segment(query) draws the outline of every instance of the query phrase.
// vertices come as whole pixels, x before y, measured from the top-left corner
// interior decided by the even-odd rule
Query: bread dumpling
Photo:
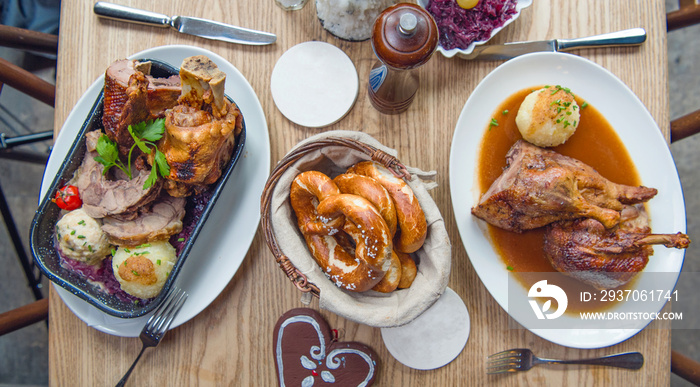
[[[519,108],[516,118],[516,124],[521,134],[526,141],[541,147],[550,147],[559,145],[564,143],[573,135],[580,121],[580,110],[573,94],[569,89],[558,86],[546,86],[538,90],[535,90],[526,97]]]
[[[148,299],[157,296],[163,287],[176,261],[176,250],[168,241],[155,241],[150,243],[135,247],[119,247],[114,254],[112,261],[112,267],[114,275],[119,283],[122,290],[131,295],[143,299]]]
[[[100,221],[89,216],[81,207],[65,214],[56,224],[56,231],[58,239],[58,245],[62,255],[65,257],[90,264],[97,264],[110,254],[112,246],[108,241],[107,237],[102,230]]]

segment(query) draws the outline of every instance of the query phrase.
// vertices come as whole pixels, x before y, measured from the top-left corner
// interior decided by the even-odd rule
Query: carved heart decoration
[[[310,308],[297,308],[287,312],[280,317],[274,329],[273,340],[276,369],[280,386],[298,386],[307,387],[331,384],[339,386],[370,386],[374,381],[377,370],[377,355],[372,349],[363,344],[355,342],[335,342],[330,327],[321,314]]]

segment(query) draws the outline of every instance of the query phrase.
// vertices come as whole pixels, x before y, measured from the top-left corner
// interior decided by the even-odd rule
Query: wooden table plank
[[[438,172],[439,187],[431,192],[445,219],[453,247],[453,264],[449,286],[461,296],[470,311],[472,327],[470,339],[461,355],[448,366],[432,371],[415,371],[395,361],[383,344],[379,329],[367,327],[321,311],[332,326],[344,332],[343,340],[356,340],[374,347],[382,361],[377,385],[591,385],[660,385],[669,384],[670,356],[670,325],[657,322],[626,342],[609,348],[594,350],[576,350],[552,344],[524,330],[508,329],[509,317],[487,292],[472,267],[460,239],[453,214],[448,181],[448,155],[454,128],[464,103],[480,80],[499,64],[448,59],[438,55],[419,69],[422,85],[409,112],[394,116],[381,115],[371,107],[365,90],[369,71],[375,60],[369,42],[353,43],[340,40],[325,32],[316,18],[313,0],[302,11],[284,12],[271,1],[244,0],[219,2],[114,0],[118,3],[163,13],[203,17],[278,34],[277,44],[263,47],[241,46],[178,34],[174,31],[99,19],[92,12],[92,1],[80,0],[62,3],[55,120],[57,132],[80,96],[111,62],[148,48],[168,44],[188,44],[205,48],[224,56],[245,75],[260,99],[269,127],[273,166],[297,142],[321,131],[293,125],[276,109],[270,91],[270,75],[278,57],[293,45],[313,39],[337,45],[351,57],[358,71],[362,87],[355,106],[343,120],[323,130],[359,130],[370,134],[386,145],[397,149],[403,163]],[[157,349],[147,351],[131,378],[132,385],[274,385],[276,380],[272,350],[272,329],[279,316],[291,308],[303,306],[299,294],[276,266],[259,231],[240,269],[219,297],[197,317],[170,332]],[[577,52],[612,71],[638,95],[668,138],[668,102],[664,3],[660,0],[619,1],[615,0],[538,0],[495,38],[493,42],[577,37],[643,26],[650,36],[641,48],[587,50]],[[94,330],[74,316],[52,288],[50,295],[50,385],[114,385],[133,360],[141,346],[139,339],[114,337]],[[482,370],[486,355],[511,347],[531,347],[536,353],[553,357],[586,357],[626,351],[642,351],[646,360],[644,368],[636,372],[598,368],[549,369],[542,367],[521,374],[487,377]],[[315,299],[310,306],[319,309]]]

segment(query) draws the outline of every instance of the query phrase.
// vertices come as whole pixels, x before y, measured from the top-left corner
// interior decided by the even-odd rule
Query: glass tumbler
[[[307,1],[308,0],[275,0],[276,4],[281,8],[287,11],[299,10],[303,8]]]

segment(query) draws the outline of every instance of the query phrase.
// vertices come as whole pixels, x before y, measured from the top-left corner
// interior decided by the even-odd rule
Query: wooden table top
[[[362,130],[395,150],[404,163],[437,172],[439,187],[431,192],[444,217],[452,245],[453,261],[449,285],[465,302],[471,314],[471,336],[462,353],[451,364],[433,371],[413,370],[396,361],[386,349],[379,330],[352,322],[321,310],[332,327],[344,331],[343,341],[359,341],[375,348],[381,361],[377,385],[421,386],[550,384],[555,385],[662,385],[670,383],[670,326],[657,322],[625,342],[608,348],[593,350],[572,349],[552,344],[525,330],[508,329],[509,317],[484,287],[470,263],[456,226],[449,192],[448,157],[454,128],[464,103],[480,80],[501,62],[473,62],[436,55],[419,70],[422,85],[412,106],[401,115],[382,115],[371,106],[366,91],[369,70],[376,60],[369,42],[344,42],[325,31],[317,20],[313,0],[300,11],[284,12],[271,0],[206,1],[164,0],[143,1],[119,0],[114,2],[171,15],[197,16],[277,34],[277,43],[267,46],[245,46],[192,37],[170,30],[100,19],[92,11],[93,0],[62,2],[55,118],[57,132],[81,95],[111,62],[151,47],[173,44],[185,44],[206,48],[224,57],[241,71],[259,96],[269,127],[273,167],[294,144],[322,130],[297,126],[285,118],[275,106],[270,90],[270,75],[278,58],[290,47],[309,40],[327,41],[345,51],[357,67],[361,88],[356,104],[345,118],[326,129]],[[302,306],[299,293],[277,267],[259,229],[237,274],[209,307],[188,322],[169,332],[158,348],[146,352],[130,379],[132,385],[221,385],[266,386],[277,384],[272,347],[272,332],[277,319],[288,310]],[[621,79],[642,101],[668,139],[669,114],[667,80],[665,12],[663,0],[620,1],[616,0],[538,0],[492,41],[496,42],[578,37],[643,26],[650,36],[641,47],[577,51],[580,55],[601,65]],[[142,346],[138,338],[115,337],[90,328],[66,307],[52,286],[50,293],[49,372],[51,385],[114,385],[128,368]],[[522,373],[488,377],[484,372],[484,359],[489,354],[514,347],[527,347],[544,356],[571,358],[596,356],[628,351],[642,351],[646,363],[640,371],[577,367],[553,369],[541,367]],[[317,299],[309,306],[318,309]]]

